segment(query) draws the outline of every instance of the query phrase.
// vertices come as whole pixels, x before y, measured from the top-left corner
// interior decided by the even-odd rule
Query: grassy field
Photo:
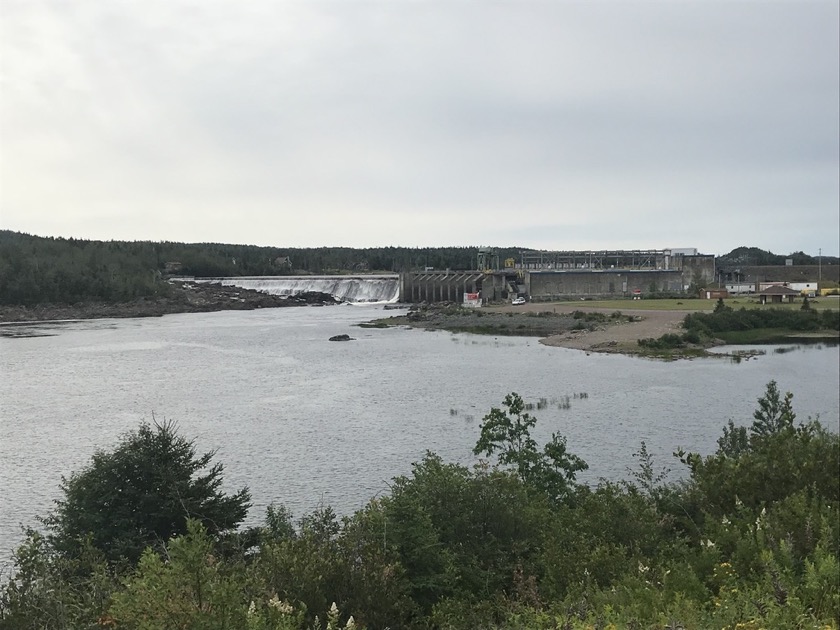
[[[716,304],[716,300],[695,299],[686,298],[682,299],[646,299],[636,300],[628,299],[571,301],[556,302],[556,304],[575,305],[581,308],[594,308],[616,310],[648,310],[671,311],[712,311]],[[763,305],[755,298],[742,297],[726,299],[725,304],[733,309],[748,308],[780,308],[796,310],[800,309],[802,305],[801,299],[792,304],[771,304]],[[834,297],[825,297],[810,300],[811,308],[818,309],[828,308],[837,309],[840,305],[840,300]]]

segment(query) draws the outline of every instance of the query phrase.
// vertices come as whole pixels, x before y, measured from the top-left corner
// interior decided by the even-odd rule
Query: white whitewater
[[[281,296],[291,296],[310,291],[330,294],[344,301],[352,303],[396,303],[399,297],[399,275],[327,276],[287,276],[231,277],[196,280],[220,282],[225,286],[233,286]]]

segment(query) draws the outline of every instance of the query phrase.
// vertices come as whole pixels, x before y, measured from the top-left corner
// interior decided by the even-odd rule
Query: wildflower
[[[649,569],[649,567],[639,562],[638,569],[640,574],[641,573],[646,573]]]
[[[707,548],[713,548],[715,547],[715,543],[709,539],[705,539],[707,540],[701,542],[701,545]]]
[[[292,606],[288,603],[284,601],[279,599],[276,594],[268,601],[269,606],[275,609],[284,614],[291,614],[294,610]]]
[[[354,622],[354,617],[351,615],[347,621],[345,626],[345,630],[354,630],[356,627],[355,620]]]
[[[338,628],[339,614],[339,610],[336,603],[333,602],[327,614],[327,630],[334,630]]]
[[[247,615],[250,617],[255,615],[256,611],[256,608],[255,603],[252,599],[248,608]]]

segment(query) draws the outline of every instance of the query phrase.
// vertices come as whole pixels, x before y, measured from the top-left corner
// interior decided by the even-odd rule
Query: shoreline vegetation
[[[141,297],[125,302],[84,301],[72,304],[60,304],[42,303],[31,305],[0,305],[0,324],[89,319],[115,318],[157,317],[169,314],[213,312],[228,310],[247,310],[314,305],[321,306],[339,304],[339,300],[328,294],[316,292],[303,293],[287,298],[253,290],[229,286],[222,286],[220,282],[199,282],[179,281],[168,284],[168,289],[164,295]]]
[[[142,425],[109,451],[97,451],[85,467],[60,480],[59,499],[38,530],[29,530],[14,557],[14,571],[0,577],[0,630],[49,629],[202,630],[377,630],[386,628],[468,630],[483,628],[500,630],[683,629],[837,628],[840,623],[840,477],[840,436],[817,421],[796,419],[792,393],[783,394],[771,380],[751,417],[727,421],[712,454],[688,453],[676,446],[675,461],[685,472],[683,480],[669,481],[669,468],[654,460],[642,441],[625,480],[578,484],[575,474],[589,467],[558,432],[541,445],[536,440],[534,405],[513,392],[482,418],[473,454],[480,459],[473,467],[447,462],[431,451],[354,514],[339,518],[328,505],[296,519],[282,504],[270,504],[260,527],[240,528],[252,500],[247,488],[223,491],[223,466],[212,451],[203,454],[170,423]]]

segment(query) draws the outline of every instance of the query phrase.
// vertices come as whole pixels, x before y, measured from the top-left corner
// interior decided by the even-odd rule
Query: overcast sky
[[[0,227],[41,235],[103,239],[209,241],[285,246],[483,245],[565,249],[696,247],[707,253],[724,253],[739,245],[837,256],[840,245],[840,18],[837,1],[750,2],[356,1],[0,0]]]

